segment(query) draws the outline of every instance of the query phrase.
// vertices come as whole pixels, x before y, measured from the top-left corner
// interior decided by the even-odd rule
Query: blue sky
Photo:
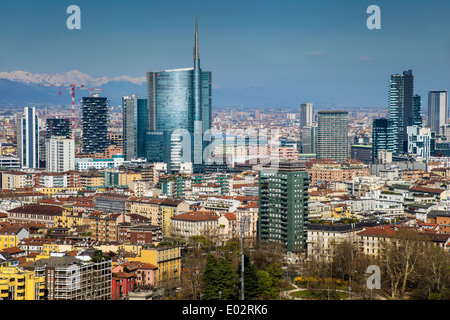
[[[278,104],[297,105],[302,102],[312,102],[319,106],[386,107],[388,100],[388,87],[390,75],[411,68],[415,76],[415,92],[421,95],[425,106],[427,91],[432,90],[448,89],[450,81],[450,1],[382,0],[313,0],[308,1],[228,0],[116,1],[92,0],[52,1],[20,0],[16,1],[1,1],[0,7],[0,71],[24,70],[36,73],[59,73],[76,69],[94,77],[127,75],[140,78],[148,71],[191,66],[195,16],[199,19],[200,56],[203,70],[213,71],[214,94],[221,97],[228,95],[229,101],[238,104]],[[381,30],[370,30],[366,28],[367,7],[374,4],[381,8]],[[81,9],[81,30],[68,30],[66,7],[76,3]]]

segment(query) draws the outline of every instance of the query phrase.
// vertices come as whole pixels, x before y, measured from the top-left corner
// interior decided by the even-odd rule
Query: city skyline
[[[2,4],[0,25],[10,31],[0,36],[4,45],[0,57],[0,72],[23,70],[35,73],[61,73],[76,69],[95,77],[113,77],[117,76],[144,77],[147,71],[169,69],[191,65],[190,55],[178,54],[192,49],[191,34],[192,24],[197,14],[202,41],[203,67],[214,72],[213,86],[214,106],[231,105],[295,105],[308,100],[318,107],[370,107],[387,108],[388,78],[392,74],[412,68],[416,77],[416,92],[424,97],[430,90],[446,90],[450,79],[444,70],[449,64],[448,54],[450,50],[444,31],[448,28],[444,13],[450,5],[441,1],[434,1],[425,7],[417,1],[376,2],[381,9],[381,30],[369,30],[366,26],[368,1],[347,1],[339,4],[328,1],[285,2],[264,1],[239,3],[229,2],[225,4],[191,1],[166,4],[137,1],[126,3],[119,1],[89,3],[79,0],[77,4],[81,9],[81,30],[68,30],[66,24],[68,3],[35,3],[26,1],[25,4]],[[137,43],[136,50],[122,44],[129,41]],[[436,12],[434,4],[438,4],[440,9]],[[80,50],[83,46],[93,50]]]

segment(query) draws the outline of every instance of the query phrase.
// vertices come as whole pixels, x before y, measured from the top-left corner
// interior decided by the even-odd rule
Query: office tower
[[[91,97],[83,97],[81,102],[83,134],[82,140],[83,144],[83,153],[88,154],[99,153],[103,153],[109,145],[108,128],[108,122],[109,116],[108,111],[109,103],[106,97],[99,97],[95,95]]]
[[[139,99],[138,94],[124,96],[122,99],[123,111],[124,118],[123,119],[123,147],[125,158],[128,161],[134,158],[146,157],[145,150],[145,140],[148,127],[148,118],[147,99]]]
[[[48,139],[52,136],[71,138],[72,134],[71,125],[71,119],[50,118],[46,120],[46,139]]]
[[[394,148],[394,142],[395,144],[394,137],[392,131],[392,127],[390,124],[390,120],[383,118],[373,120],[372,131],[372,162],[376,164],[379,157],[379,152],[383,150],[393,152]]]
[[[317,159],[332,159],[339,163],[341,163],[348,159],[349,148],[348,145],[348,111],[320,111],[318,114],[317,141]]]
[[[301,153],[306,154],[315,154],[317,151],[317,125],[313,125],[309,126],[305,126],[301,131]]]
[[[22,168],[39,168],[39,131],[38,118],[34,107],[25,107],[23,112],[16,113],[16,123],[17,145],[17,150],[20,160]]]
[[[446,90],[444,91],[430,91],[428,95],[428,121],[427,126],[433,131],[437,133],[439,132],[441,126],[443,126],[447,123],[448,107],[448,95]]]
[[[302,103],[300,106],[300,129],[304,129],[302,127],[309,126],[314,123],[314,117],[313,104],[311,103]]]
[[[306,236],[307,232],[306,227],[308,219],[308,198],[309,176],[305,169],[305,164],[301,162],[289,160],[285,160],[279,162],[279,167],[276,173],[268,173],[261,170],[259,174],[259,205],[258,236],[260,240],[274,242],[278,242],[284,245],[289,252],[297,252],[304,249],[306,242]]]
[[[431,153],[431,139],[432,137],[430,128],[422,128],[418,126],[407,126],[408,140],[408,154],[412,154],[428,159]]]
[[[46,171],[50,172],[54,172],[61,173],[66,171],[75,170],[75,145],[74,140],[70,138],[53,136],[46,142]]]
[[[422,105],[421,96],[416,94],[416,95],[413,96],[412,105],[412,124],[410,125],[416,125],[420,127],[422,127],[422,117],[421,113]]]
[[[156,144],[165,150],[162,154],[166,158],[162,161],[168,163],[168,171],[175,172],[180,170],[181,162],[193,162],[194,172],[201,172],[203,167],[203,151],[207,143],[203,141],[203,134],[210,129],[212,124],[211,101],[212,90],[211,81],[211,72],[201,71],[198,41],[198,29],[196,20],[194,54],[194,67],[152,72],[147,72],[148,100],[149,122],[149,131],[146,143],[148,147]],[[151,150],[147,148],[147,158],[149,162],[161,162],[161,154],[154,159]],[[170,137],[170,143],[167,143],[166,137]]]
[[[414,78],[411,70],[407,70],[401,74],[391,75],[389,97],[389,112],[394,138],[394,148],[393,153],[397,155],[401,154],[407,151],[407,126],[412,124],[413,94]]]

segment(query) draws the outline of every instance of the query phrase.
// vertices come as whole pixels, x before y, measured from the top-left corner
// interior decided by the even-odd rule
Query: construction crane
[[[100,88],[90,88],[88,89],[90,92],[90,97],[94,96],[93,95],[93,91],[102,91],[102,89]]]
[[[72,138],[75,138],[75,132],[74,134],[75,124],[75,89],[77,88],[81,89],[85,89],[85,85],[69,84],[62,84],[58,85],[48,84],[40,84],[40,86],[44,86],[59,87],[59,95],[61,95],[61,90],[64,89],[70,89],[71,93],[72,101]]]

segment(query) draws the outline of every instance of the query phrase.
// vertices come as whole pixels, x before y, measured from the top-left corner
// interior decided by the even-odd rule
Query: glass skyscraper
[[[145,141],[148,128],[148,112],[147,99],[139,99],[138,94],[124,96],[122,99],[123,113],[124,117],[123,122],[123,146],[125,158],[127,161],[135,158],[146,157],[145,148]]]
[[[38,118],[34,107],[25,107],[23,112],[16,113],[16,123],[17,145],[18,155],[20,159],[21,165],[24,168],[39,168],[39,131]]]
[[[407,133],[407,126],[412,125],[413,123],[413,100],[414,78],[411,70],[407,70],[400,74],[391,75],[389,97],[389,115],[392,127],[392,132],[394,139],[394,148],[393,153],[398,155],[407,152],[407,142],[408,138]]]
[[[317,139],[317,159],[332,159],[339,163],[341,163],[348,159],[349,155],[348,138],[348,111],[320,111],[318,114]]]
[[[373,120],[372,131],[372,162],[376,164],[379,155],[379,151],[384,150],[392,152],[394,148],[394,137],[392,133],[392,128],[390,120],[383,118]]]
[[[201,172],[203,167],[203,152],[205,145],[203,141],[203,134],[211,128],[212,119],[211,106],[211,95],[212,91],[211,80],[211,72],[202,71],[200,67],[200,60],[198,48],[198,31],[196,20],[194,55],[194,67],[161,71],[147,72],[148,107],[149,117],[146,154],[149,162],[158,162],[162,159],[168,166],[168,171],[177,172],[182,162],[193,162],[194,172]],[[158,154],[148,148],[157,146],[164,149],[171,149]],[[167,135],[170,135],[170,144],[167,143]]]
[[[428,121],[427,125],[433,132],[440,133],[440,127],[445,125],[447,123],[448,109],[448,99],[446,89],[441,91],[430,91],[428,95]]]

